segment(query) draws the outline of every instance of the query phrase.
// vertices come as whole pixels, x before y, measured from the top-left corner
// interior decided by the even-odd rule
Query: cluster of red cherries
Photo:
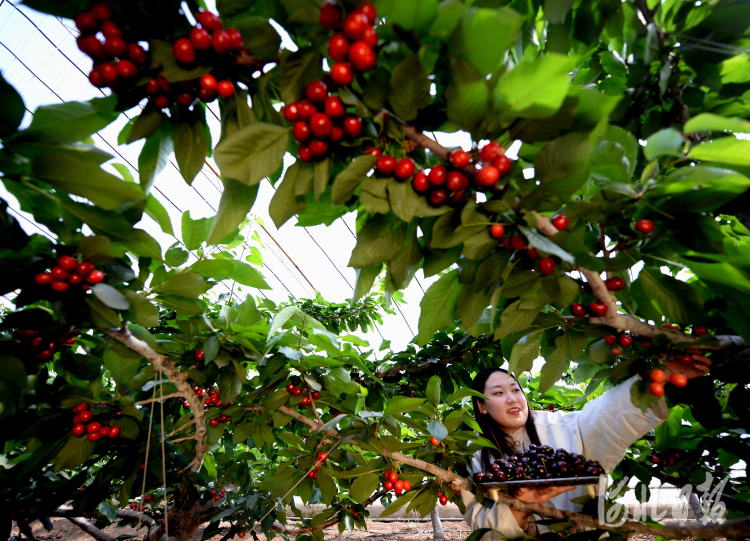
[[[556,266],[556,262],[554,258],[548,256],[540,258],[540,255],[535,247],[530,247],[525,236],[511,228],[507,228],[502,224],[492,224],[489,228],[489,233],[492,238],[497,239],[502,239],[502,244],[505,249],[524,253],[532,260],[538,260],[535,265],[537,270],[542,273],[548,275],[554,273]],[[566,229],[569,223],[569,218],[561,213],[552,218],[551,222],[557,229],[561,231]]]
[[[216,489],[212,489],[212,492],[213,498],[216,502],[217,501],[224,497],[226,492],[225,488],[222,487],[220,491]],[[241,535],[239,536],[241,537],[245,534]]]
[[[289,383],[286,388],[287,392],[295,396],[300,396],[304,395],[300,404],[300,407],[311,405],[312,401],[309,395],[309,389],[305,386],[296,387],[293,383]],[[317,391],[313,391],[312,394],[312,399],[317,400],[321,398],[321,394]]]
[[[400,494],[411,489],[412,487],[411,482],[407,480],[400,480],[397,473],[391,470],[387,470],[384,475],[385,480],[384,484],[384,488],[387,492],[393,490],[396,494]]]
[[[629,333],[621,333],[617,335],[609,335],[604,337],[605,343],[612,348],[611,351],[616,356],[621,356],[624,352],[624,348],[630,348],[636,340],[642,347],[647,348],[651,347],[651,341],[649,337],[637,335],[634,336]]]
[[[74,412],[72,435],[76,437],[82,437],[85,433],[88,441],[95,442],[102,438],[114,438],[120,433],[120,426],[103,426],[101,422],[97,421],[92,421],[93,412],[89,410],[89,405],[85,403],[81,403],[72,408],[73,414]]]
[[[441,505],[446,505],[449,501],[448,497],[439,490],[437,492],[437,496]],[[456,495],[460,495],[460,490],[455,490]]]
[[[328,0],[321,5],[319,16],[319,21],[322,27],[328,30],[337,31],[329,39],[327,49],[329,55],[333,62],[330,69],[331,79],[339,85],[349,85],[354,79],[354,70],[362,72],[370,70],[376,63],[377,55],[374,50],[378,43],[378,36],[373,26],[377,20],[377,14],[374,6],[371,2],[367,1],[351,10],[345,17],[342,7],[333,0]]]
[[[221,395],[220,389],[210,389],[206,390],[199,387],[200,386],[195,386],[193,389],[199,398],[203,398],[205,395],[204,404],[205,410],[207,410],[213,407],[221,407],[225,408],[231,406],[231,401],[223,403],[221,402],[220,393]],[[215,427],[220,423],[226,423],[231,422],[231,417],[222,413],[216,418],[210,420],[209,422],[210,426]],[[184,407],[189,407],[189,403],[183,402]]]
[[[76,338],[67,333],[61,337],[55,339],[37,335],[36,331],[27,329],[23,330],[13,330],[12,336],[14,341],[14,345],[22,354],[24,350],[40,360],[45,360],[49,358],[62,346],[74,346]]]
[[[63,292],[67,290],[72,286],[81,286],[84,291],[88,291],[89,285],[94,285],[102,282],[104,278],[103,272],[99,270],[95,270],[95,266],[91,263],[87,261],[80,262],[74,257],[65,255],[58,258],[58,264],[47,271],[36,274],[35,279],[36,283],[42,285],[50,285],[52,289],[59,292]]]
[[[80,33],[77,42],[78,48],[93,60],[94,65],[89,75],[89,80],[93,86],[98,88],[111,87],[114,91],[138,83],[139,73],[148,67],[149,54],[138,42],[125,42],[121,29],[112,21],[113,9],[107,2],[100,1],[91,4],[87,10],[78,13],[73,20]]]
[[[359,117],[346,114],[346,108],[338,96],[330,94],[327,85],[322,81],[312,81],[305,89],[306,98],[294,103],[286,105],[282,112],[286,121],[293,125],[292,134],[298,145],[298,157],[304,162],[323,159],[328,155],[329,143],[338,143],[346,135],[354,140],[362,132],[362,121]]]
[[[415,398],[414,390],[411,384],[407,385],[401,385],[399,392],[400,392],[400,395],[408,397]]]
[[[555,450],[546,445],[537,446],[531,443],[528,450],[521,451],[505,459],[500,459],[494,462],[488,472],[478,472],[474,474],[474,482],[479,483],[502,482],[517,480],[555,479],[599,475],[604,471],[600,463],[594,460],[586,460],[583,456],[576,453],[570,453],[562,448]]]
[[[307,474],[308,478],[313,479],[317,479],[317,472],[322,464],[326,461],[328,457],[327,453],[323,452],[318,452],[314,470],[312,470]]]

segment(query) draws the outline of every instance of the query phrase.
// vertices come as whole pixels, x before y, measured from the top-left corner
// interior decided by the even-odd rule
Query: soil
[[[404,521],[396,522],[378,522],[367,520],[367,531],[355,530],[351,533],[346,531],[340,536],[335,526],[327,530],[326,541],[347,541],[351,540],[376,541],[429,541],[433,539],[431,522]],[[32,530],[37,539],[41,541],[92,541],[91,537],[84,533],[76,526],[64,518],[51,518],[53,529],[49,533],[40,522],[32,523]],[[446,539],[453,540],[464,540],[470,535],[470,529],[465,521],[443,521],[442,526]],[[140,531],[130,527],[119,528],[111,525],[103,531],[114,537],[122,535],[135,535],[134,541],[140,541],[146,530],[143,526]],[[630,536],[629,541],[654,541],[656,536],[640,535]],[[18,529],[14,526],[11,535],[11,541],[19,534]],[[218,535],[206,541],[219,541],[222,536]],[[252,541],[252,536],[246,535],[244,541]],[[688,537],[683,541],[695,541],[696,538]],[[267,541],[261,533],[259,537],[261,541]],[[241,541],[237,536],[231,541]]]

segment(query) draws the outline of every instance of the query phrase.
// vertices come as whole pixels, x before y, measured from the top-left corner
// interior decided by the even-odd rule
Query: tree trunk
[[[437,540],[440,539],[445,539],[444,534],[438,511],[437,504],[431,512],[431,517],[433,529],[433,538]]]
[[[689,506],[693,513],[696,520],[699,521],[703,518],[703,509],[701,505],[699,496],[695,493],[691,492],[688,499]],[[718,541],[719,537],[715,537],[710,541]]]

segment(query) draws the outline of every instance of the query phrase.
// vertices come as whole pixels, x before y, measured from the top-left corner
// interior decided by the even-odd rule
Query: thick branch
[[[404,126],[404,132],[407,137],[417,143],[421,146],[429,150],[444,160],[449,160],[450,151],[441,145],[436,141],[419,132],[414,126]]]
[[[105,533],[85,519],[80,517],[65,517],[71,522],[77,526],[86,533],[98,541],[115,541],[115,538]]]
[[[155,370],[163,372],[171,383],[178,389],[180,395],[188,401],[195,417],[196,437],[196,454],[188,468],[196,472],[200,470],[207,448],[207,431],[205,421],[205,413],[202,401],[198,397],[187,382],[187,373],[180,373],[175,364],[166,357],[158,354],[145,342],[132,335],[126,327],[122,329],[101,329],[107,334],[143,356],[152,364]]]
[[[130,510],[122,510],[118,509],[114,511],[118,518],[124,518],[136,520],[140,519],[141,522],[148,525],[153,525],[155,522],[153,518],[146,514]],[[80,511],[68,506],[61,506],[50,514],[51,517],[71,518],[80,518]],[[96,513],[95,511],[94,516],[104,516]]]

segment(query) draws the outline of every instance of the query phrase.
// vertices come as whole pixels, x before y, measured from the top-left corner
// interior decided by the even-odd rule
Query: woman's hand
[[[703,355],[699,354],[692,354],[691,357],[693,361],[687,364],[676,361],[671,362],[665,369],[665,373],[667,378],[674,373],[683,373],[688,379],[693,379],[704,375],[709,372],[712,361]]]
[[[572,490],[577,487],[573,486],[553,486],[549,487],[527,488],[519,488],[514,491],[514,496],[518,499],[525,502],[542,504],[546,503],[551,499],[562,493]]]

